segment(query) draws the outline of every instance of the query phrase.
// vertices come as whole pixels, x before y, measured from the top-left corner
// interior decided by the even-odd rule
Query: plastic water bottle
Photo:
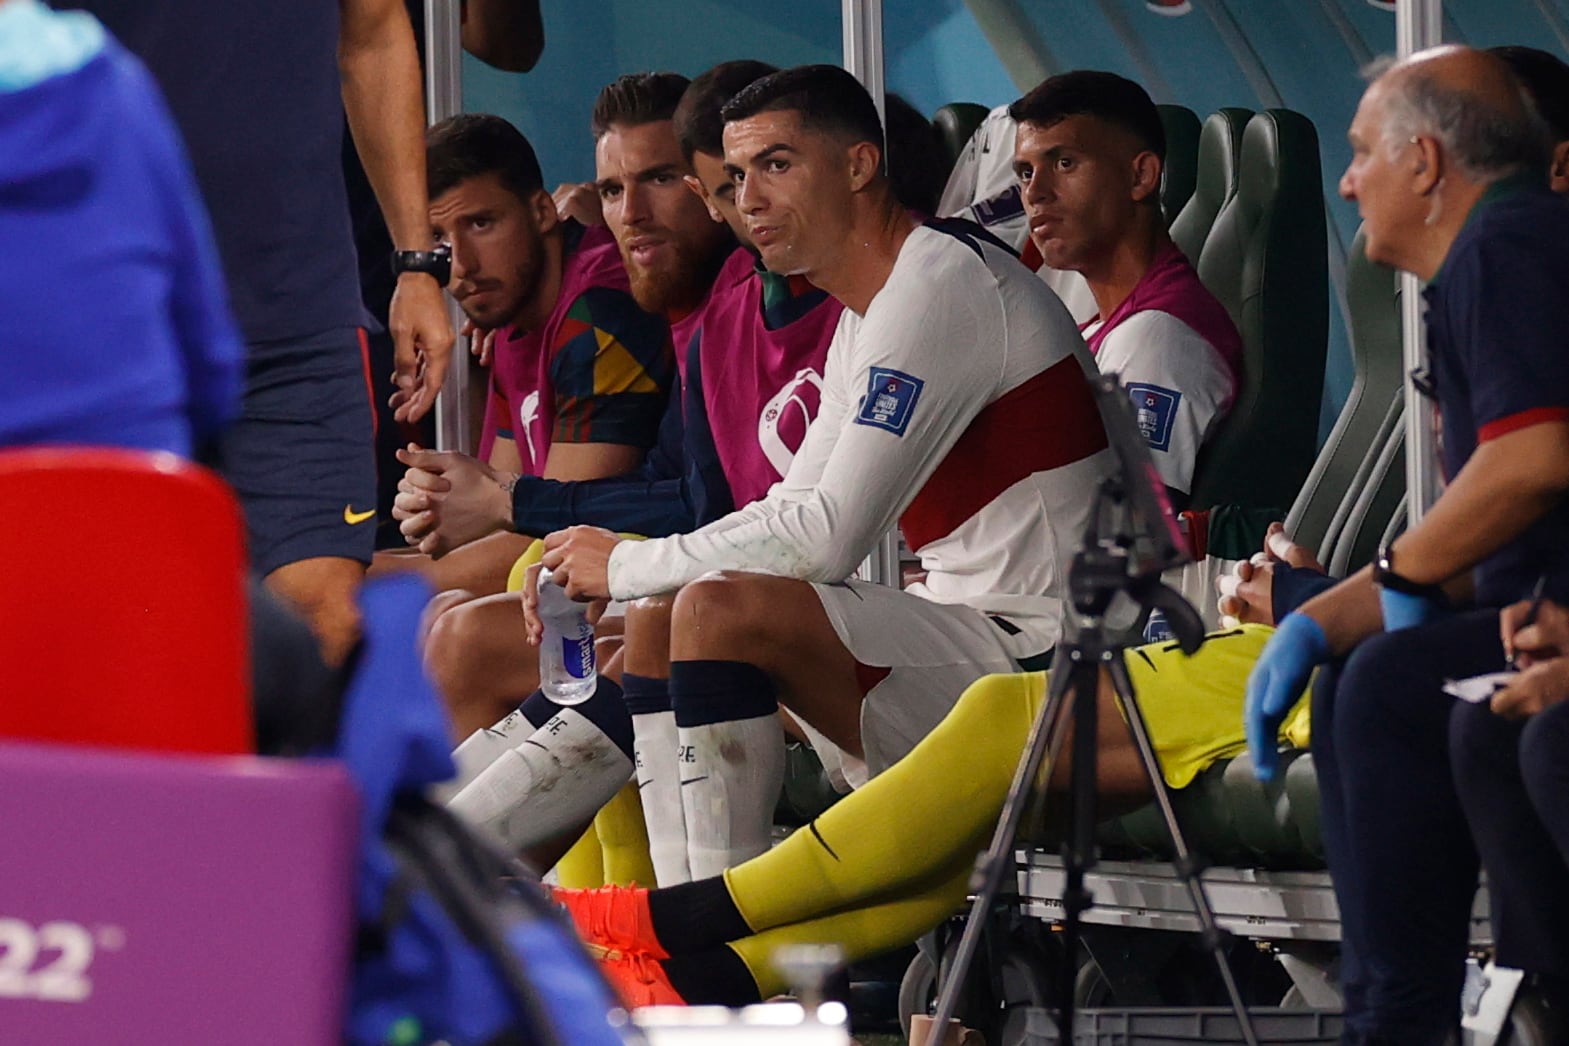
[[[1162,611],[1155,609],[1150,612],[1143,634],[1143,641],[1148,644],[1170,642],[1175,640],[1175,635]]]
[[[597,662],[594,631],[586,616],[586,605],[572,600],[552,578],[549,569],[545,567],[538,576],[538,613],[544,628],[540,648],[540,677],[542,690],[549,699],[561,705],[574,705],[585,701],[595,693],[597,686]]]

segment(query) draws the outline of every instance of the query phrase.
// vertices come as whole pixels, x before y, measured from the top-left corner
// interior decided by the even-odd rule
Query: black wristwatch
[[[1417,597],[1431,599],[1439,598],[1442,594],[1441,586],[1437,584],[1416,582],[1396,572],[1392,546],[1387,545],[1380,547],[1373,569],[1373,580],[1379,586],[1393,591]]]
[[[396,277],[408,272],[417,272],[429,274],[435,279],[440,287],[445,287],[450,280],[451,270],[451,248],[446,245],[441,245],[431,250],[425,251],[394,251],[391,256],[392,273]]]

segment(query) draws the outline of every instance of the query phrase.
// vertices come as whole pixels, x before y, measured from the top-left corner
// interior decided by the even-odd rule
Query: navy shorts
[[[247,384],[241,417],[222,438],[219,455],[222,471],[239,496],[246,519],[252,570],[263,576],[284,565],[318,556],[370,562],[376,526],[376,476],[374,456],[374,419],[368,382],[366,346],[362,330],[348,328],[282,341],[249,345]]]

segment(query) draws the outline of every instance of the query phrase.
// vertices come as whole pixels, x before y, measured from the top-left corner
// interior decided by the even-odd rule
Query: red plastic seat
[[[107,449],[30,449],[0,451],[0,512],[9,556],[0,577],[0,736],[162,751],[241,753],[253,750],[242,521],[234,496],[216,475],[171,455]]]

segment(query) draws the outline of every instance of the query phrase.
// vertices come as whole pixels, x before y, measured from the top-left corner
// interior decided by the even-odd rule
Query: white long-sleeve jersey
[[[751,571],[820,582],[842,581],[897,519],[928,575],[911,593],[941,602],[962,603],[1005,618],[1047,649],[1058,639],[1065,563],[1083,535],[1098,484],[1112,465],[1106,438],[1086,377],[1095,365],[1062,302],[1008,252],[968,224],[918,227],[906,240],[886,283],[861,317],[846,309],[827,354],[820,410],[784,479],[762,499],[691,534],[617,545],[608,563],[611,596],[623,600],[669,591],[716,569]]]

